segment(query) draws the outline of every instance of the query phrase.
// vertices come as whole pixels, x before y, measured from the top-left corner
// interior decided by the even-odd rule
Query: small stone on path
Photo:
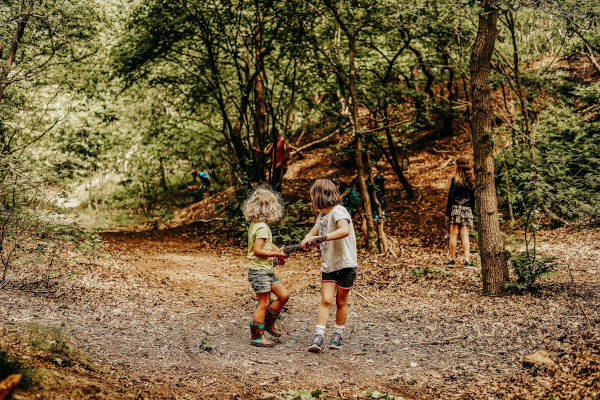
[[[524,366],[529,367],[538,367],[543,366],[551,368],[555,366],[555,362],[551,360],[549,355],[546,351],[542,350],[538,350],[524,357],[522,361]]]

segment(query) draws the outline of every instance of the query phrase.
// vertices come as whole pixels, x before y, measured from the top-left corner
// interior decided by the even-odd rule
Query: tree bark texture
[[[390,126],[389,109],[389,105],[385,101],[384,108],[384,123],[386,127],[385,130],[386,137],[390,153],[388,159],[389,162],[406,192],[409,199],[414,197],[414,191],[412,187],[403,173],[403,168],[400,164],[398,160],[398,156],[396,146],[393,140]],[[387,156],[387,152],[383,153]]]
[[[491,66],[491,60],[497,34],[497,22],[499,11],[496,7],[498,0],[482,0],[477,36],[473,47],[470,68],[472,88],[472,136],[474,159],[476,209],[478,217],[478,225],[479,247],[481,258],[483,291],[484,295],[495,296],[503,295],[505,288],[505,283],[508,279],[508,272],[503,239],[500,231],[494,173],[493,147],[494,142],[491,130],[492,103],[490,92],[489,77]]]
[[[34,0],[27,1],[26,10],[21,14],[15,35],[12,41],[9,54],[4,66],[3,65],[0,80],[0,102],[2,102],[8,82],[8,77],[12,64],[13,64],[27,24],[29,19],[32,14]]]
[[[254,88],[255,112],[255,120],[254,133],[255,131],[254,146],[262,150],[266,145],[266,135],[267,113],[265,87],[264,82],[265,78],[264,71],[264,48],[263,17],[264,3],[256,1],[257,13],[257,23],[255,36],[256,44],[256,76]],[[256,178],[259,181],[264,179],[266,166],[266,155],[261,151],[257,156],[258,167],[254,171],[259,174]],[[269,180],[272,184],[272,169],[269,169]],[[277,144],[273,143],[274,147]],[[275,163],[273,158],[272,163]]]
[[[371,207],[371,203],[367,186],[367,177],[365,173],[365,168],[363,160],[362,148],[362,137],[359,131],[358,104],[356,85],[355,52],[355,42],[353,37],[349,37],[349,87],[352,101],[351,105],[351,111],[352,125],[356,142],[355,151],[355,156],[357,165],[359,186],[363,201],[365,216],[367,224],[367,236],[366,240],[369,251],[374,252],[377,248],[375,236],[375,229]]]

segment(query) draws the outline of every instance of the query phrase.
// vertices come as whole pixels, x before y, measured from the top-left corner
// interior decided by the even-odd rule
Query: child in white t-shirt
[[[322,295],[317,317],[316,332],[308,350],[312,352],[319,352],[323,349],[324,336],[330,308],[335,296],[336,308],[336,319],[329,346],[330,349],[339,349],[342,345],[342,335],[348,314],[347,303],[349,292],[354,285],[356,277],[357,259],[356,238],[350,214],[341,204],[340,196],[335,184],[326,179],[319,179],[313,185],[310,191],[313,208],[319,212],[316,222],[302,242],[302,246],[306,248],[314,245],[324,239],[320,245],[322,277],[321,281]]]

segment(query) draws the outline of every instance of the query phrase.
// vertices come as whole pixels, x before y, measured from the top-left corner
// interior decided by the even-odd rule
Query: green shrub
[[[21,379],[19,383],[19,387],[26,389],[30,387],[34,384],[35,380],[35,372],[33,369],[27,368],[20,362],[4,351],[0,351],[0,381],[4,380],[8,376],[14,374],[20,374],[22,375]]]
[[[600,176],[597,172],[600,167],[600,121],[585,122],[574,106],[565,101],[550,105],[537,116],[532,135],[535,144],[513,138],[507,147],[496,156],[496,185],[498,189],[500,204],[503,208],[508,209],[508,199],[507,182],[510,189],[511,205],[515,216],[525,216],[531,208],[539,210],[555,223],[561,223],[563,219],[570,221],[585,218],[598,218],[600,214]],[[591,86],[586,91],[579,89],[582,95],[591,102],[599,96]],[[507,131],[502,135],[507,138],[514,135]]]
[[[404,398],[400,396],[396,396],[391,394],[383,393],[380,392],[376,390],[370,390],[361,394],[359,398],[372,399],[398,400],[404,400]]]
[[[199,346],[200,350],[207,352],[212,352],[215,348],[216,346],[212,343],[211,342],[204,339],[203,339],[200,345]]]
[[[519,290],[536,290],[536,280],[544,276],[546,276],[554,272],[558,265],[556,261],[558,257],[547,257],[539,258],[535,251],[526,250],[521,252],[518,254],[510,256],[509,260],[512,265],[514,273],[517,277],[516,282],[507,282],[505,286]]]

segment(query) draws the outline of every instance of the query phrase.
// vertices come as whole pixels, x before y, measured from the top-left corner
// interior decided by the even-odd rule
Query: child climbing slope
[[[246,219],[251,222],[248,234],[248,247],[247,254],[249,271],[248,272],[248,279],[259,301],[250,326],[252,345],[262,347],[272,347],[274,342],[264,337],[265,330],[277,338],[282,335],[275,326],[275,322],[283,306],[289,300],[289,293],[274,273],[272,257],[283,259],[289,257],[272,243],[272,235],[268,224],[279,220],[283,213],[283,205],[279,194],[267,188],[261,187],[255,190],[245,202],[243,206],[243,213]],[[277,300],[269,304],[271,291],[277,296]]]
[[[335,296],[336,308],[336,316],[334,330],[330,340],[329,349],[340,349],[342,345],[342,337],[348,313],[347,306],[348,295],[355,282],[356,276],[357,261],[356,238],[350,214],[342,205],[339,193],[335,185],[327,179],[319,179],[312,186],[310,192],[313,208],[319,212],[315,225],[306,236],[302,242],[302,246],[306,248],[314,245],[318,237],[325,237],[325,241],[320,244],[322,277],[321,282],[321,301],[317,317],[316,332],[308,350],[312,352],[320,352],[323,347],[324,337],[330,308]]]

